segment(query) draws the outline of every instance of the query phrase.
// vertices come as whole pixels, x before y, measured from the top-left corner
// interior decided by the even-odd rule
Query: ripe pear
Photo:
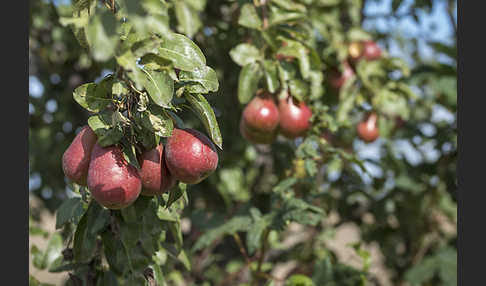
[[[336,90],[339,90],[345,83],[347,81],[353,76],[354,76],[355,72],[354,71],[348,62],[344,62],[343,65],[343,70],[344,71],[340,72],[336,69],[331,70],[330,74],[329,75],[330,86]]]
[[[92,150],[97,140],[97,136],[90,127],[86,125],[82,129],[76,136],[64,153],[62,159],[62,166],[64,174],[71,180],[77,184],[85,186],[87,182],[86,182]]]
[[[243,111],[240,126],[240,130],[244,138],[251,142],[258,144],[268,144],[272,142],[276,136],[280,119],[278,108],[273,99],[270,93],[262,93],[254,97],[248,104]]]
[[[97,143],[93,147],[91,159],[88,171],[87,184],[90,191],[95,200],[101,205],[110,209],[121,209],[127,207],[135,201],[141,192],[142,184],[141,178],[137,169],[126,161],[120,148],[116,146],[111,146],[104,148]]]
[[[378,118],[376,113],[371,113],[366,116],[365,120],[364,120],[357,125],[357,129],[358,135],[362,140],[368,143],[375,141],[379,136],[379,130],[377,126],[377,120]]]
[[[310,127],[310,121],[309,121],[312,116],[312,112],[303,101],[296,103],[292,96],[289,96],[285,99],[280,99],[278,109],[279,107],[280,121],[280,132],[286,137],[292,139],[303,135]]]
[[[176,128],[168,139],[165,148],[165,160],[170,173],[175,179],[187,184],[197,184],[206,178],[217,168],[218,162],[218,155],[214,145],[205,135],[198,131],[190,128],[184,129],[178,129]]]
[[[142,182],[142,189],[141,194],[147,196],[152,196],[162,194],[168,190],[174,185],[176,181],[170,173],[166,165],[165,159],[164,146],[160,143],[156,148],[146,151],[141,154],[140,161],[140,166],[141,168],[139,172]]]

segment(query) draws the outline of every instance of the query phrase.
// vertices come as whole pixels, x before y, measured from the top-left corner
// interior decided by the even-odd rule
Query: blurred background
[[[457,145],[456,114],[457,107],[456,78],[457,1],[447,0],[365,0],[362,27],[377,37],[378,44],[391,55],[405,59],[413,71],[408,83],[422,100],[413,109],[412,118],[403,132],[392,141],[396,157],[407,166],[408,176],[389,176],[388,157],[383,150],[387,148],[381,139],[368,145],[357,139],[353,142],[353,149],[364,162],[371,175],[360,173],[364,182],[370,184],[379,179],[389,190],[406,190],[392,199],[396,204],[388,203],[387,207],[396,210],[396,217],[400,220],[400,212],[418,216],[414,221],[420,220],[422,213],[411,210],[414,204],[419,204],[425,198],[422,192],[434,190],[438,195],[433,197],[441,211],[433,214],[434,223],[439,225],[437,234],[424,229],[420,241],[430,245],[415,257],[403,260],[392,258],[393,235],[407,236],[411,239],[418,234],[394,232],[389,241],[372,251],[374,256],[383,261],[378,272],[384,284],[393,285],[396,276],[407,277],[419,285],[455,285],[455,274],[456,207],[456,177]],[[88,115],[72,98],[72,91],[80,84],[99,80],[113,71],[114,62],[100,63],[92,61],[89,55],[78,43],[71,30],[59,24],[59,19],[71,4],[70,0],[39,0],[30,2],[29,59],[29,170],[30,248],[34,245],[42,249],[46,247],[47,240],[55,230],[55,209],[67,198],[74,195],[69,188],[61,167],[61,156],[82,126],[86,124]],[[226,112],[239,106],[235,93],[238,76],[238,67],[231,60],[227,52],[240,41],[239,36],[228,33],[223,29],[204,29],[194,39],[206,55],[209,66],[228,67],[217,71],[222,77],[218,93],[209,99],[214,106],[225,144],[217,174],[210,180],[193,187],[217,198],[215,204],[231,199],[243,200],[248,194],[228,187],[242,154],[248,154],[251,150],[241,137],[237,128],[240,112]],[[333,244],[345,256],[353,255],[346,252],[344,245],[355,236],[370,241],[391,229],[368,230],[346,223],[342,229],[337,228]],[[67,278],[65,273],[53,273],[33,267],[31,262],[29,271],[41,281],[59,285]],[[232,1],[208,1],[205,25],[215,27],[221,13],[218,7]],[[439,235],[445,242],[445,248],[428,251],[436,241],[434,235]],[[449,270],[437,270],[440,278],[432,278],[436,264],[447,265]],[[328,173],[328,182],[338,182],[341,173]],[[426,263],[414,270],[408,263],[414,259]],[[188,125],[198,126],[197,118],[188,113]],[[376,164],[380,161],[388,161],[383,164]],[[411,229],[423,227],[414,225]],[[431,259],[423,259],[428,254]]]

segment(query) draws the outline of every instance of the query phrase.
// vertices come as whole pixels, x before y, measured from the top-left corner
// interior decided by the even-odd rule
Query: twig
[[[234,235],[233,233],[233,237],[238,246],[241,253],[243,255],[245,259],[247,264],[250,265],[252,261],[250,259],[246,251],[238,234],[239,233],[235,233]]]

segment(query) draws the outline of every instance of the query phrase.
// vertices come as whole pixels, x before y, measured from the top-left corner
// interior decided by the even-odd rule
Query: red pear
[[[203,134],[195,129],[174,129],[172,134],[168,139],[165,148],[165,160],[170,173],[175,179],[187,184],[197,184],[206,178],[217,168],[218,162],[218,155],[214,144]]]
[[[64,174],[71,180],[80,185],[86,185],[86,182],[91,155],[92,150],[97,140],[97,137],[90,127],[86,125],[82,129],[76,136],[70,145],[66,150],[63,155],[62,160],[62,166]]]
[[[111,146],[104,148],[96,143],[92,151],[91,161],[89,167],[87,181],[88,187],[94,199],[101,205],[110,209],[121,209],[127,207],[135,201],[141,192],[142,184],[141,178],[137,169],[126,161],[120,148],[116,146]]]
[[[275,140],[277,133],[275,132],[267,133],[269,132],[264,132],[253,129],[248,128],[246,125],[244,120],[240,120],[240,132],[245,139],[253,143],[258,144],[270,144]]]
[[[312,115],[311,111],[303,101],[299,101],[297,105],[291,95],[284,99],[279,99],[280,131],[285,137],[290,138],[295,138],[301,136],[309,129],[310,125],[310,119]]]
[[[240,126],[240,130],[242,134],[248,141],[259,144],[268,144],[272,142],[276,135],[280,118],[278,109],[270,93],[263,93],[256,96],[250,101],[243,111]]]
[[[377,114],[375,113],[370,113],[365,119],[365,120],[361,122],[357,125],[357,129],[358,135],[362,140],[368,143],[375,141],[379,136],[379,131],[377,125]]]
[[[340,72],[336,69],[331,70],[330,74],[329,75],[329,80],[332,88],[336,89],[334,90],[339,90],[345,83],[345,82],[355,74],[352,68],[349,64],[348,62],[344,62],[343,65],[343,70],[344,71]]]
[[[145,152],[141,154],[140,161],[140,166],[141,168],[139,172],[142,182],[142,189],[141,194],[147,196],[152,196],[162,194],[171,188],[175,184],[176,180],[172,177],[167,168],[165,160],[164,147],[161,143],[155,148]]]
[[[369,40],[371,41],[364,41],[363,44],[363,57],[368,60],[375,60],[380,58],[382,54],[380,47],[378,46],[376,42]]]

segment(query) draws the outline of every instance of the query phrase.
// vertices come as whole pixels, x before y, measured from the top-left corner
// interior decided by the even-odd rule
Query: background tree
[[[48,249],[31,248],[35,266],[57,272],[69,272],[67,285],[230,285],[380,285],[380,281],[369,272],[369,254],[361,245],[377,241],[394,285],[456,285],[456,186],[455,171],[457,150],[456,111],[456,72],[455,1],[284,1],[136,1],[87,1],[75,1],[33,1],[30,6],[29,69],[31,85],[29,101],[30,194],[42,200],[44,207],[57,215],[58,232],[50,237]],[[203,131],[214,140],[207,120],[185,106],[191,104],[180,89],[205,93],[217,120],[223,143],[217,171],[201,183],[186,187],[180,183],[166,195],[151,200],[142,197],[132,206],[120,211],[109,211],[86,199],[89,194],[66,180],[61,167],[61,157],[77,132],[94,114],[83,109],[77,88],[88,83],[100,84],[117,75],[125,63],[123,42],[130,43],[129,50],[141,59],[140,66],[157,71],[183,64],[154,51],[161,44],[139,38],[127,40],[121,14],[134,25],[135,35],[155,33],[164,36],[170,31],[184,35],[201,49],[207,67],[215,70],[217,86],[201,84],[215,81],[206,74],[199,77],[184,71],[169,75],[174,81],[172,105],[184,107],[163,123],[182,118],[185,126]],[[241,113],[259,90],[272,92],[275,100],[288,95],[307,104],[312,111],[311,128],[303,137],[293,140],[278,134],[272,144],[253,144],[243,138],[240,132]],[[407,18],[422,24],[424,16],[438,10],[444,8],[454,35],[447,41],[437,41],[425,27],[412,38],[403,37],[393,29],[384,30],[372,24],[384,20],[392,24]],[[359,226],[362,241],[352,246],[364,261],[362,268],[350,267],[327,246],[333,231],[349,221]],[[378,115],[379,139],[367,144],[358,137],[357,125],[371,110]],[[351,42],[377,41],[382,51],[380,58],[352,60]],[[298,262],[283,278],[273,276],[276,265],[291,261]],[[299,225],[306,238],[289,245],[288,241],[294,237],[289,227]],[[36,225],[39,209],[31,208],[31,235],[43,233]],[[392,6],[384,15],[368,12],[373,5]],[[147,92],[152,103],[158,100],[147,83],[135,89]],[[338,88],[335,79],[346,69],[352,70]],[[133,75],[130,80],[143,83],[142,75]],[[332,214],[339,214],[337,223],[329,223]],[[153,133],[163,131],[150,122]],[[144,217],[142,226],[136,224],[138,217]]]

